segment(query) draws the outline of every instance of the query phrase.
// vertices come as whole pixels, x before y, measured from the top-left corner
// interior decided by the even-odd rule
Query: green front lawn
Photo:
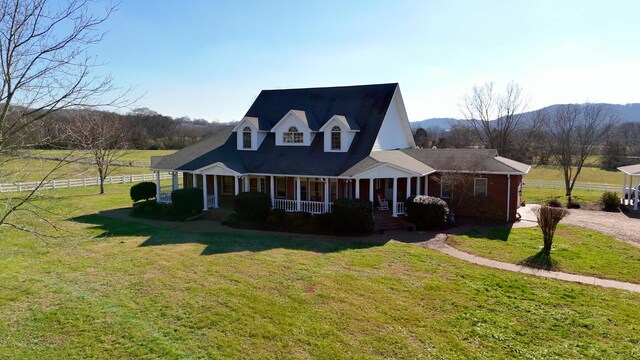
[[[597,232],[577,227],[559,224],[555,235],[551,255],[556,270],[572,273],[596,276],[602,278],[631,282],[640,283],[640,248],[633,246]],[[526,260],[539,252],[543,243],[541,230],[537,227],[532,228],[514,229],[501,227],[488,229],[471,230],[466,235],[449,237],[448,243],[456,248],[466,252],[493,259],[522,265]]]
[[[38,239],[4,228],[0,232],[0,358],[431,358],[632,358],[640,355],[640,294],[575,284],[484,268],[411,244],[350,242],[345,239],[244,233],[179,231],[171,228],[147,225],[137,220],[115,220],[98,212],[128,205],[128,186],[107,186],[107,195],[96,195],[85,188],[51,191],[41,203],[76,220],[65,225],[69,232],[63,239]],[[195,222],[194,226],[205,228],[207,223]]]

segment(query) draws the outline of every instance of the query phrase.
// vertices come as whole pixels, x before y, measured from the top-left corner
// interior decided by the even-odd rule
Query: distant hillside
[[[611,107],[619,114],[621,122],[640,122],[640,103],[635,103],[631,104],[604,104]],[[452,123],[458,122],[463,120],[452,118],[431,118],[428,119],[411,122],[411,127],[414,129],[421,127],[426,129],[429,128],[439,127],[441,129],[446,130],[450,128]],[[523,115],[529,118],[533,118],[538,111],[545,110],[552,112],[562,104],[554,104],[541,109],[523,113]]]

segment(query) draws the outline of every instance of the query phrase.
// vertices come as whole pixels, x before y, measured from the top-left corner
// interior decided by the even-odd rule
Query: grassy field
[[[523,189],[522,199],[528,203],[533,204],[542,204],[547,200],[554,199],[558,199],[561,203],[566,204],[565,190],[561,189],[539,188],[526,185],[526,180]],[[574,200],[582,204],[589,203],[591,204],[599,202],[603,192],[602,191],[572,190],[572,196]]]
[[[0,182],[36,181],[40,180],[53,168],[57,166],[60,162],[53,160],[44,160],[28,158],[20,158],[6,162],[1,159],[2,163],[0,167]],[[53,174],[53,178],[60,179],[73,179],[85,177],[98,177],[97,169],[93,165],[77,162],[73,162],[65,165],[58,170]],[[151,156],[163,156],[174,152],[174,150],[132,150],[120,159],[123,161],[136,161],[149,162]],[[119,166],[114,168],[114,170],[111,175],[115,176],[124,175],[146,174],[151,173],[150,169],[146,167],[139,167]],[[38,150],[31,153],[52,156],[64,156],[70,152],[62,150]],[[89,156],[86,152],[78,151],[74,151],[73,155],[77,157]]]
[[[127,150],[126,153],[118,160],[125,161],[129,161],[150,162],[151,156],[162,156],[172,154],[177,150]],[[38,154],[53,156],[63,156],[69,154],[69,150],[34,150],[29,153]],[[79,157],[90,157],[90,154],[86,151],[80,150],[76,150],[72,152],[74,156]]]
[[[340,238],[304,238],[289,236],[236,234],[229,232],[188,232],[101,216],[98,212],[128,205],[128,186],[108,185],[106,195],[96,195],[88,188],[63,189],[42,194],[41,203],[76,220],[65,225],[71,233],[63,239],[41,240],[3,228],[0,232],[0,358],[323,358],[622,358],[640,357],[640,294],[560,282],[479,267],[415,245],[392,242],[382,244],[352,243]]]
[[[554,240],[551,256],[555,263],[556,270],[579,274],[590,275],[609,279],[640,283],[640,248],[622,242],[605,235],[592,231],[576,227],[560,224],[558,228]],[[473,230],[463,236],[456,236],[449,239],[449,244],[463,251],[485,257],[507,262],[519,264],[538,253],[542,245],[542,237],[540,229],[536,227],[532,228],[516,229],[500,228]]]
[[[582,169],[577,181],[580,182],[600,183],[617,184],[622,184],[623,176],[620,171],[610,171],[597,168],[587,167]],[[531,170],[525,177],[525,182],[528,180],[546,180],[563,181],[563,174],[561,168],[553,166],[532,166]]]

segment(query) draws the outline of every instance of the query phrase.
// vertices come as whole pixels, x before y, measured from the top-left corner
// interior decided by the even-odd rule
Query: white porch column
[[[176,190],[179,188],[178,173],[179,172],[175,171],[173,172],[172,173],[172,190]]]
[[[373,206],[374,202],[375,204],[374,197],[374,179],[372,178],[370,179],[369,180],[369,198]]]
[[[416,194],[414,195],[420,195],[421,185],[421,177],[419,176],[417,177],[416,178]]]
[[[270,197],[272,205],[272,207],[276,208],[275,207],[275,176],[270,176]]]
[[[392,215],[393,217],[397,217],[397,179],[395,176],[393,179],[393,189],[392,208]]]
[[[301,188],[300,177],[297,177],[295,178],[296,182],[296,208],[299,213],[301,210]]]
[[[427,197],[429,195],[428,188],[429,179],[427,178],[430,176],[426,175],[425,178],[424,189],[424,193]]]
[[[411,177],[407,177],[406,190],[405,199],[401,199],[404,203],[404,200],[409,197],[411,196]]]
[[[633,177],[631,174],[629,177],[629,192],[628,205],[631,205],[632,200],[631,195],[631,189],[633,189]]]
[[[358,199],[360,198],[360,179],[358,178],[359,179],[355,179],[355,198]]]
[[[218,176],[216,175],[214,175],[214,189],[213,187],[214,195],[214,208],[218,208],[219,207],[218,202],[218,195],[219,197],[218,190]]]
[[[155,171],[156,189],[156,202],[159,202],[160,200],[160,194],[161,184],[160,177],[160,173],[159,171]]]
[[[203,209],[204,211],[208,210],[208,200],[207,181],[207,175],[205,174],[203,174],[203,196],[204,202]]]
[[[329,213],[330,212],[329,207],[329,203],[330,191],[329,193],[330,182],[329,178],[325,178],[324,185],[324,205],[325,213]]]
[[[234,191],[235,195],[238,195],[239,193],[239,180],[237,176],[234,176]]]
[[[243,179],[243,190],[244,192],[248,192],[250,189],[250,181],[249,176],[244,176]]]
[[[636,177],[636,187],[633,189],[636,189],[636,195],[633,200],[633,210],[638,211],[638,194],[640,191],[639,189],[638,191],[638,184],[640,184],[640,177]]]
[[[623,178],[622,193],[621,202],[624,206],[625,204],[625,191],[627,174],[625,173],[623,173]]]
[[[197,178],[195,173],[192,173],[192,187],[195,188],[197,187]]]

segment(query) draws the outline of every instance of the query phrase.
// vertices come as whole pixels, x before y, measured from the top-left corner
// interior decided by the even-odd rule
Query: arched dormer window
[[[289,144],[295,143],[296,144],[303,143],[303,133],[299,132],[297,128],[293,126],[288,129],[288,131],[283,133],[283,142]]]
[[[341,128],[338,126],[334,126],[331,130],[331,150],[341,150]]]
[[[246,149],[251,149],[252,147],[252,138],[251,129],[248,127],[244,127],[243,132],[243,148]]]

